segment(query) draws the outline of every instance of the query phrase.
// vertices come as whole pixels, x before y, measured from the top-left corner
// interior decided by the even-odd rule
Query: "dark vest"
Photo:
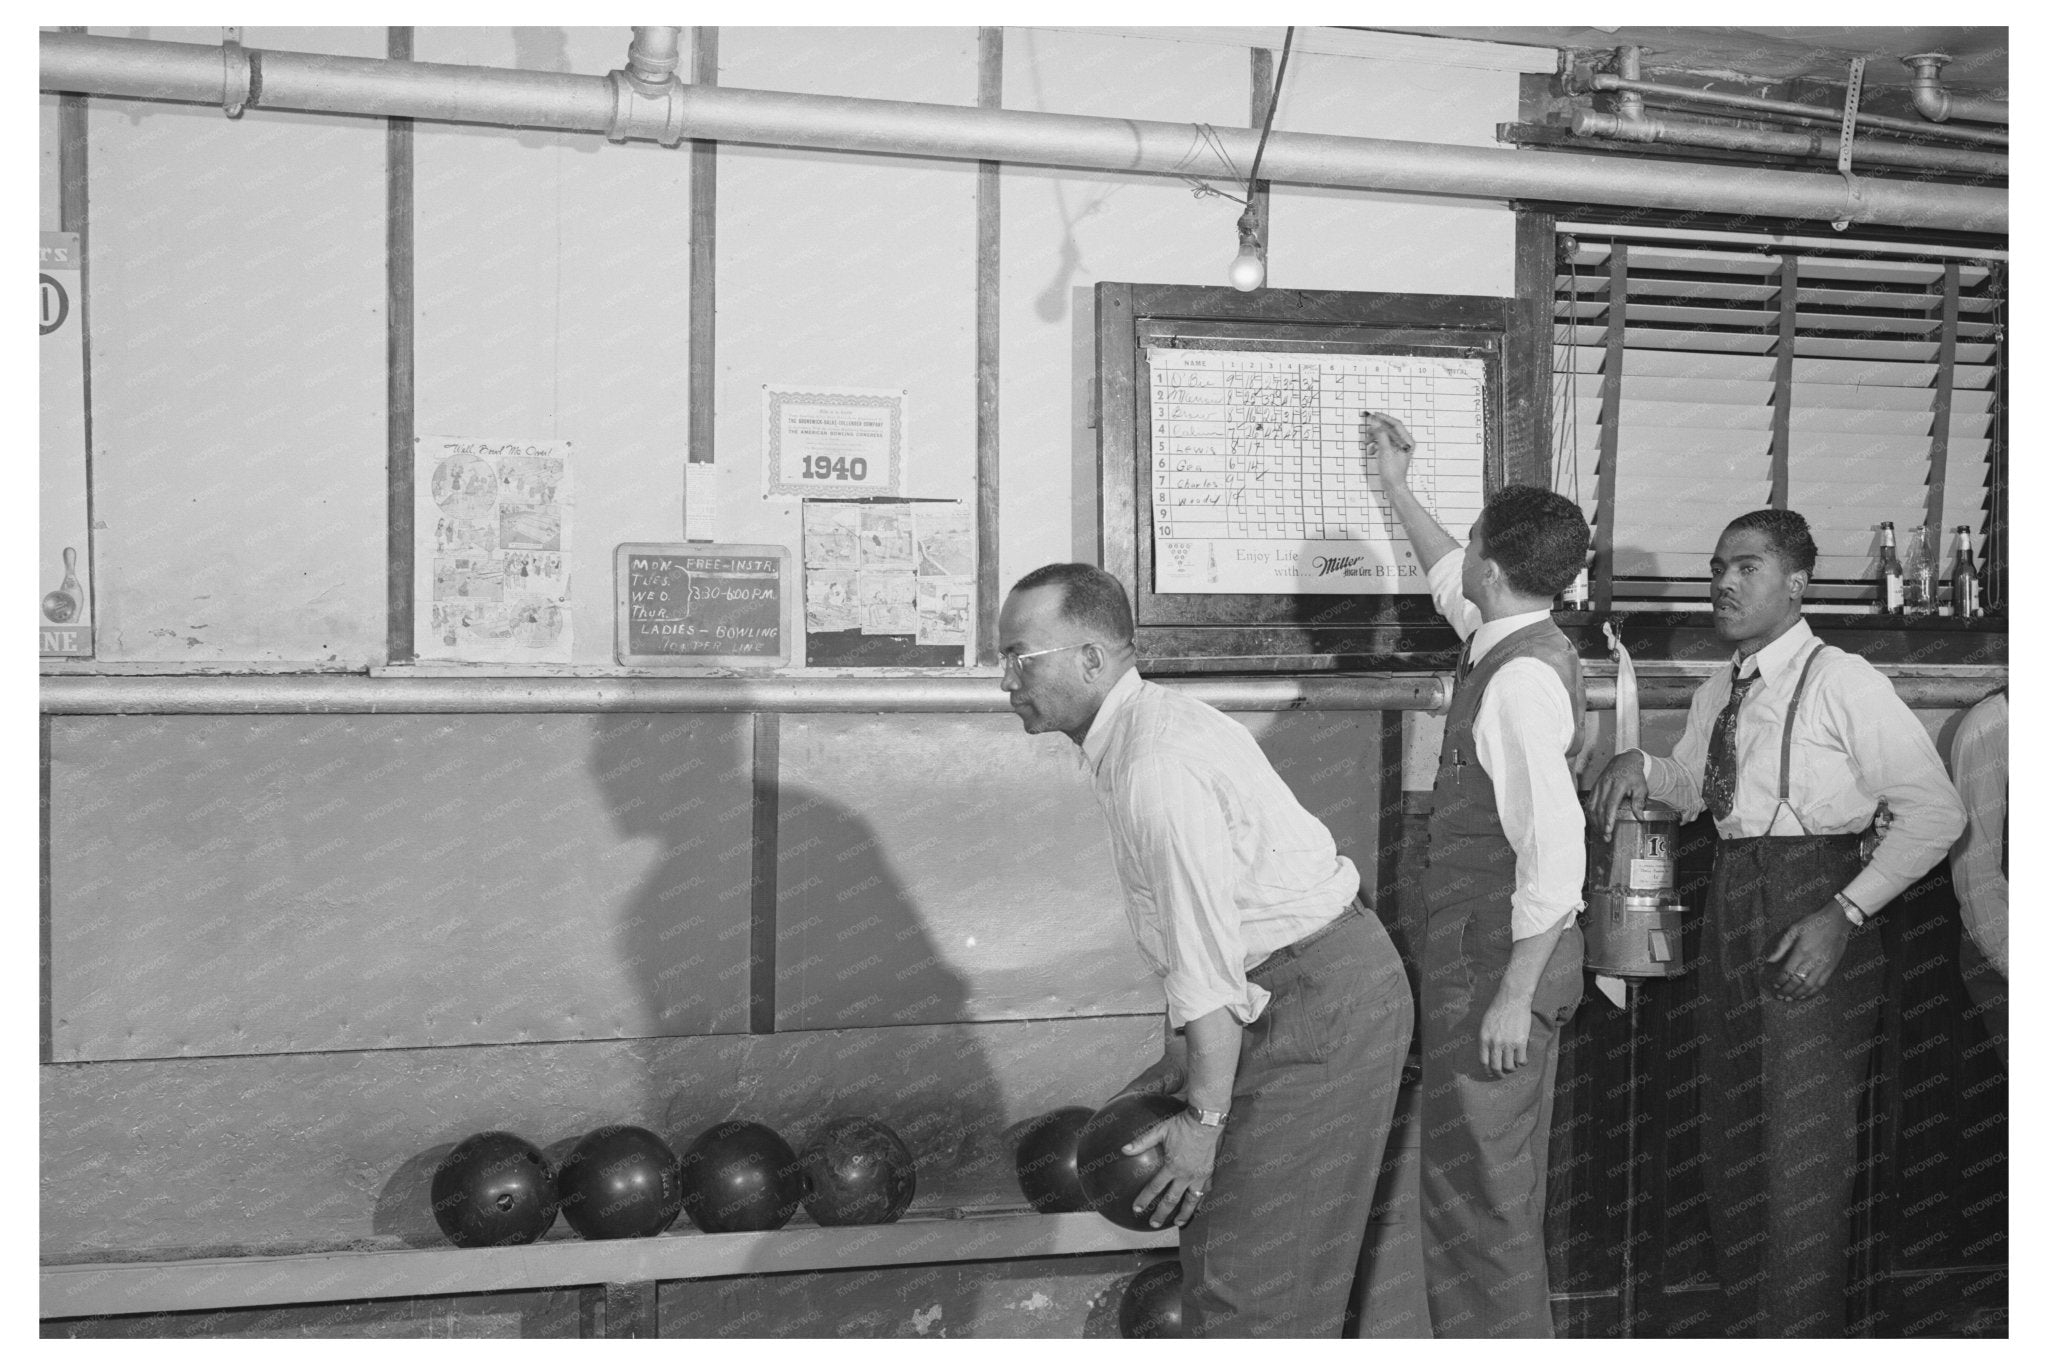
[[[1477,760],[1471,731],[1488,684],[1509,661],[1525,657],[1538,658],[1557,673],[1571,699],[1575,718],[1574,734],[1566,756],[1577,753],[1584,740],[1586,704],[1582,670],[1573,644],[1548,617],[1518,630],[1495,645],[1476,665],[1466,666],[1470,647],[1460,661],[1459,675],[1448,711],[1430,822],[1432,855],[1444,852],[1443,841],[1471,839],[1498,841],[1496,857],[1488,859],[1512,887],[1514,860],[1502,828],[1492,784]]]

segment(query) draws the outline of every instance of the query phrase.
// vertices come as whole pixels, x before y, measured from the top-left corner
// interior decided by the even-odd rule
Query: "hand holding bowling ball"
[[[916,1163],[913,1155],[893,1129],[876,1119],[863,1117],[832,1119],[799,1157],[805,1211],[821,1226],[836,1226],[895,1222],[913,1200],[916,1186]]]
[[[1182,1101],[1157,1094],[1136,1093],[1119,1096],[1100,1109],[1082,1128],[1077,1141],[1078,1173],[1089,1207],[1120,1226],[1135,1230],[1151,1230],[1150,1210],[1136,1211],[1132,1204],[1143,1189],[1165,1165],[1165,1149],[1157,1145],[1127,1156],[1121,1148],[1187,1109]]]
[[[432,1213],[443,1233],[458,1247],[523,1245],[535,1241],[551,1227],[558,1211],[554,1175],[537,1147],[514,1134],[496,1130],[477,1133],[462,1140],[437,1166],[430,1187]]]
[[[654,1236],[668,1228],[681,1212],[683,1198],[678,1160],[665,1141],[647,1129],[630,1125],[607,1125],[586,1135],[564,1160],[556,1181],[564,1217],[581,1236],[592,1240]]]

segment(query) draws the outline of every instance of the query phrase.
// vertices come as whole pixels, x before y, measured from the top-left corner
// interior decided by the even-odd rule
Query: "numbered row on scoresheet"
[[[1284,444],[1289,447],[1341,447],[1356,454],[1365,444],[1361,426],[1355,422],[1320,420],[1313,414],[1274,414],[1257,418],[1213,417],[1198,411],[1170,407],[1165,412],[1154,412],[1153,433],[1155,444],[1168,445],[1186,440],[1231,448],[1249,442]],[[1481,425],[1476,421],[1461,423],[1446,420],[1418,421],[1411,417],[1404,421],[1419,449],[1433,451],[1477,447],[1481,444]]]
[[[1338,411],[1372,410],[1375,405],[1387,409],[1428,408],[1448,412],[1475,410],[1477,386],[1470,381],[1395,380],[1371,379],[1325,384],[1312,377],[1296,379],[1237,376],[1193,382],[1168,378],[1163,382],[1155,370],[1151,392],[1153,403],[1228,404],[1250,406],[1293,406],[1311,404]]]

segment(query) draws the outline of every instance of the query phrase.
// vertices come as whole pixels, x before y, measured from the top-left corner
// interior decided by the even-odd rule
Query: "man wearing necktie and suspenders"
[[[1594,819],[1610,834],[1621,805],[1660,799],[1691,819],[1707,807],[1721,836],[1706,908],[1699,968],[1705,1167],[1717,1268],[1735,1335],[1840,1337],[1845,1332],[1849,1206],[1856,1161],[1856,1117],[1864,1079],[1879,1036],[1885,963],[1878,931],[1865,921],[1940,860],[1963,827],[1962,808],[1927,732],[1880,673],[1862,658],[1821,643],[1802,619],[1802,601],[1817,555],[1806,521],[1796,512],[1766,509],[1737,517],[1721,534],[1710,568],[1716,636],[1736,649],[1733,663],[1695,692],[1683,736],[1669,759],[1629,749],[1610,761],[1593,788]],[[1890,815],[1866,866],[1860,844],[1882,806]]]

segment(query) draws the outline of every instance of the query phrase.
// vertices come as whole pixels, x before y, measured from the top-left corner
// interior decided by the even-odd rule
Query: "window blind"
[[[1612,602],[1662,609],[1705,609],[1704,583],[1717,533],[1736,514],[1782,505],[1806,515],[1820,551],[1809,601],[1862,609],[1872,604],[1880,521],[1894,521],[1903,546],[1910,527],[1936,526],[1944,572],[1953,558],[1952,527],[1969,524],[1981,549],[1988,519],[2003,280],[2001,262],[1906,249],[1828,248],[1718,234],[1711,243],[1691,243],[1663,234],[1636,240],[1612,228],[1561,224],[1554,301],[1553,481],[1587,511],[1599,546],[1611,547]]]

